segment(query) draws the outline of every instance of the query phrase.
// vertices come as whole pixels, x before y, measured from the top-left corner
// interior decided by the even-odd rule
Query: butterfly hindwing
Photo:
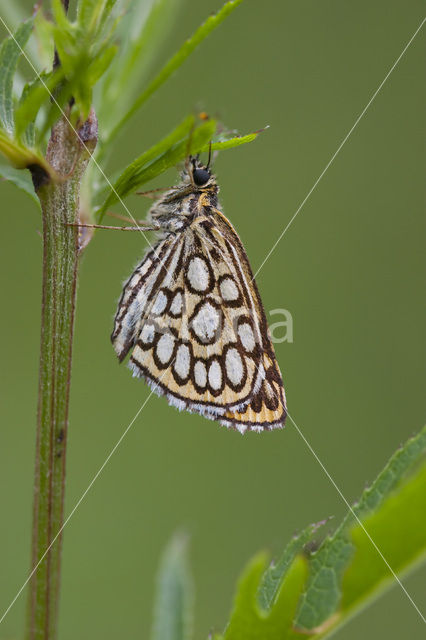
[[[129,363],[135,375],[144,377],[157,393],[166,395],[169,403],[181,409],[197,412],[243,432],[247,429],[260,430],[281,426],[285,418],[285,403],[282,383],[261,302],[244,249],[233,227],[219,211],[214,209],[196,217],[180,235],[168,235],[150,251],[126,284],[118,307],[112,341],[121,361],[133,347]]]

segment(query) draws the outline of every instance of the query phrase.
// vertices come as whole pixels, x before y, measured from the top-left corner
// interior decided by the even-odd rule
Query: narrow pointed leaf
[[[207,121],[194,130],[194,120],[192,116],[187,118],[180,124],[167,136],[132,162],[120,175],[100,209],[99,214],[101,218],[106,209],[119,200],[138,189],[141,185],[156,177],[169,168],[177,165],[190,153],[198,153],[213,136],[216,126],[215,121]],[[190,136],[190,149],[188,145],[188,136]]]
[[[53,170],[41,154],[37,150],[29,149],[17,141],[9,137],[4,131],[0,130],[0,151],[7,159],[12,166],[18,169],[22,169],[30,167],[32,165],[38,165],[52,176]]]
[[[42,68],[50,68],[54,55],[54,44],[52,34],[52,24],[44,15],[42,11],[38,11],[35,17],[34,24],[34,39],[36,44],[39,62]]]
[[[6,38],[3,42],[0,48],[0,119],[3,126],[9,134],[13,134],[14,130],[13,101],[13,78],[19,58],[21,54],[21,50],[27,42],[31,32],[34,20],[31,18],[19,26],[14,35]]]
[[[186,138],[179,143],[172,147],[151,163],[140,173],[137,188],[153,179],[168,169],[176,166],[185,160],[188,154],[193,155],[200,153],[204,148],[208,147],[207,142],[213,137],[216,124],[213,120],[200,126],[191,133],[190,139]]]
[[[187,550],[187,541],[186,536],[176,535],[167,548],[162,559],[158,576],[154,612],[154,619],[151,640],[190,640],[192,635],[193,615],[193,592],[192,581],[188,567]]]
[[[88,80],[91,86],[94,86],[99,79],[105,72],[108,68],[112,62],[117,52],[117,48],[115,45],[111,45],[111,46],[107,48],[97,57],[92,61],[88,70]]]
[[[77,9],[77,20],[82,30],[92,33],[94,36],[102,28],[110,15],[113,8],[116,3],[116,0],[80,0]]]
[[[0,180],[5,180],[12,183],[21,190],[31,197],[32,200],[37,203],[37,204],[40,209],[40,202],[35,192],[30,174],[28,171],[19,170],[7,165],[0,166]],[[5,208],[4,213],[9,215],[14,212],[6,210]]]
[[[125,14],[122,18],[117,29],[117,35],[120,40],[120,50],[102,83],[97,114],[101,125],[100,130],[103,142],[110,140],[110,134],[117,121],[116,113],[125,113],[145,76],[160,47],[166,39],[182,0],[149,0],[143,3],[129,2]],[[117,105],[114,113],[110,108],[110,104]],[[98,154],[98,159],[102,154],[102,150]]]
[[[96,15],[97,11],[101,8],[104,3],[97,0],[80,0],[78,4],[77,11],[77,19],[81,27],[86,30],[89,30],[90,26],[89,25],[96,19]]]
[[[63,30],[64,34],[69,31],[70,23],[68,19],[63,5],[61,0],[51,0],[53,14],[55,21],[59,28]]]
[[[34,119],[33,119],[20,122],[20,126],[16,125],[16,137],[21,140],[26,146],[31,148],[35,146],[35,125]],[[24,85],[19,103],[20,105],[24,102],[31,91],[33,86],[38,80],[33,81]],[[21,126],[23,127],[23,131],[21,133]]]
[[[161,155],[168,149],[189,134],[194,125],[194,118],[191,115],[182,122],[169,134],[158,143],[143,153],[125,168],[113,184],[113,190],[109,185],[107,189],[108,195],[100,210],[101,215],[108,207],[117,202],[119,198],[125,197],[129,193],[138,188],[138,181],[141,170],[150,162]]]
[[[81,34],[76,33],[71,25],[68,31],[55,26],[53,28],[53,34],[56,50],[58,54],[61,66],[67,79],[72,80],[76,77],[77,73],[84,73],[86,67],[90,61],[88,44],[86,42],[82,48],[82,41]]]
[[[61,93],[56,92],[64,77],[62,66],[53,71],[41,73],[39,77],[26,89],[25,94],[21,96],[21,99],[15,113],[16,129],[16,134],[19,139],[30,123],[34,122],[40,110],[44,105],[46,106],[45,119],[48,119],[47,113],[54,112],[56,118],[59,112],[56,102],[63,106],[70,95],[69,88],[63,85]],[[53,93],[55,96],[55,101],[50,100]],[[49,118],[49,124],[52,123],[53,118]]]
[[[241,0],[228,0],[216,14],[209,16],[206,20],[180,48],[176,53],[165,65],[144,91],[140,94],[126,114],[116,126],[111,136],[112,138],[132,116],[165,81],[178,69],[194,50],[223,20],[227,18],[232,11],[243,1]]]
[[[118,49],[112,42],[119,19],[109,19],[113,7],[115,3],[111,0],[90,0],[79,3],[78,19],[74,22],[69,21],[63,9],[61,0],[53,0],[55,22],[52,26],[52,33],[60,62],[60,67],[64,73],[63,93],[73,97],[73,114],[82,120],[86,119],[92,105],[92,95],[94,86],[109,67]]]
[[[117,0],[105,0],[101,7],[101,9],[98,14],[96,22],[97,28],[97,33],[99,33],[103,30],[111,16],[115,5],[118,4]]]
[[[236,135],[231,138],[222,140],[216,141],[211,144],[211,151],[220,150],[224,150],[236,147],[253,141],[256,139],[260,132],[255,132],[241,136]],[[208,152],[210,148],[210,143],[201,149],[202,152]]]

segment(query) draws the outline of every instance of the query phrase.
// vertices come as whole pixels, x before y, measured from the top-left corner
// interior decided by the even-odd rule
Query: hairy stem
[[[97,139],[96,116],[92,113],[76,134],[64,117],[54,126],[49,143],[46,158],[59,176],[54,180],[32,173],[43,214],[43,273],[38,415],[37,428],[31,570],[35,570],[30,583],[28,602],[27,640],[50,640],[56,638],[59,595],[65,480],[66,452],[73,333],[78,263],[78,229],[64,224],[78,222],[80,187],[81,179]]]

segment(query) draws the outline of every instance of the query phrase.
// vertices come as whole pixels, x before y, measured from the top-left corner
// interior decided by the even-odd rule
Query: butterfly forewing
[[[283,385],[271,342],[263,308],[245,251],[233,227],[220,211],[210,205],[207,194],[194,199],[197,214],[189,218],[184,230],[175,234],[168,234],[151,250],[126,283],[118,307],[112,341],[120,361],[131,351],[129,364],[135,375],[144,377],[157,393],[166,395],[169,403],[180,409],[196,412],[243,432],[248,429],[261,431],[283,425],[286,413]]]

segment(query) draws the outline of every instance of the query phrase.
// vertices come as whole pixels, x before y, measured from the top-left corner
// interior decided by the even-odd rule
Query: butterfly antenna
[[[212,141],[210,141],[209,146],[209,152],[207,166],[206,168],[209,169],[212,156]]]
[[[185,168],[188,174],[189,174],[190,153],[193,134],[195,127],[195,123],[194,121],[189,132],[188,137],[186,153]]]

